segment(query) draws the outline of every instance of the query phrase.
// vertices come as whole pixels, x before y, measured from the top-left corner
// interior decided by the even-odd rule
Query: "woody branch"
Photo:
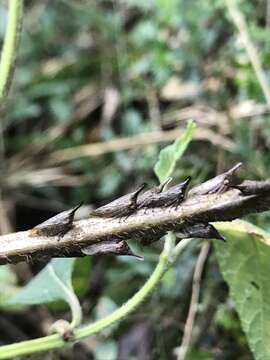
[[[245,181],[239,185],[239,189],[243,183],[243,189],[247,183],[249,192],[247,193],[234,188],[230,188],[223,193],[190,196],[176,209],[172,207],[168,208],[155,208],[146,210],[142,209],[137,211],[126,219],[102,218],[89,217],[88,219],[74,222],[74,227],[63,236],[59,242],[59,236],[40,236],[32,237],[30,231],[18,232],[0,236],[0,264],[15,263],[22,261],[32,261],[49,257],[83,256],[81,249],[92,244],[105,242],[116,237],[122,240],[127,240],[131,238],[135,238],[139,241],[149,237],[156,240],[168,231],[173,230],[179,231],[190,223],[205,223],[219,221],[230,221],[234,219],[242,217],[251,213],[270,210],[270,181]]]

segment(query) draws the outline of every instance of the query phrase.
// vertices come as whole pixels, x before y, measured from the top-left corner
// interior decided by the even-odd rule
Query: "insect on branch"
[[[51,257],[68,257],[101,254],[128,255],[134,255],[126,242],[130,239],[134,239],[143,245],[148,245],[158,240],[169,231],[176,231],[179,240],[190,237],[224,239],[211,223],[218,221],[230,221],[252,213],[270,210],[270,180],[264,181],[257,181],[245,180],[240,184],[236,177],[236,172],[242,164],[237,164],[232,169],[190,189],[190,177],[179,184],[168,188],[169,179],[159,186],[144,192],[145,185],[143,185],[134,192],[127,195],[90,213],[87,219],[73,222],[74,214],[78,207],[63,212],[30,230],[0,236],[0,264],[15,263],[22,261],[33,261]]]

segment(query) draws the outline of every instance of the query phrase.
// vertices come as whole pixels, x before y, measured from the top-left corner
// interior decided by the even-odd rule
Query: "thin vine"
[[[146,299],[159,283],[165,273],[169,268],[192,239],[188,239],[182,240],[176,247],[174,244],[175,239],[173,234],[170,233],[166,238],[163,251],[160,255],[158,264],[149,278],[139,291],[131,298],[113,313],[102,319],[90,324],[74,330],[74,341],[77,341],[101,331],[114,323],[123,319],[130,313],[133,311]],[[36,339],[3,346],[0,347],[0,359],[10,359],[19,356],[32,354],[38,352],[42,352],[64,347],[68,345],[59,334],[51,335]]]
[[[8,93],[15,64],[20,36],[21,32],[23,15],[23,0],[8,0],[9,7],[8,22],[3,45],[0,63],[0,102],[3,102]]]

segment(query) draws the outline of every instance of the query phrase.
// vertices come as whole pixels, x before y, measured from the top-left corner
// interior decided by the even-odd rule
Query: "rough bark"
[[[75,222],[73,228],[62,237],[56,236],[33,236],[33,231],[24,231],[0,236],[0,264],[15,263],[21,261],[32,261],[49,257],[84,256],[83,249],[97,243],[104,241],[104,245],[108,246],[108,241],[112,239],[124,241],[132,238],[147,244],[157,240],[171,230],[185,233],[184,229],[193,224],[221,221],[229,221],[256,212],[262,212],[270,209],[270,181],[246,181],[234,188],[229,187],[224,193],[204,194],[190,195],[177,209],[173,207],[165,208],[140,209],[127,218],[100,218],[91,216],[87,219]]]

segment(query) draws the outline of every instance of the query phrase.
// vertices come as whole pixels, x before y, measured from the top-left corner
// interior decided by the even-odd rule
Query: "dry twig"
[[[225,0],[226,5],[229,11],[235,26],[238,30],[245,49],[253,68],[266,100],[268,107],[270,107],[270,90],[266,75],[264,71],[259,57],[258,52],[253,43],[249,35],[248,28],[245,18],[242,12],[238,8],[235,0]]]
[[[177,360],[184,360],[187,352],[190,345],[192,336],[192,332],[197,311],[200,292],[201,282],[201,278],[204,267],[210,248],[210,242],[205,242],[202,247],[195,267],[193,278],[192,293],[191,300],[188,313],[187,319],[185,325],[184,332],[181,345],[180,347],[176,349]]]
[[[49,164],[55,164],[83,157],[94,156],[99,156],[107,153],[136,148],[142,148],[143,146],[153,144],[165,142],[169,142],[176,139],[183,134],[183,129],[175,129],[168,131],[158,131],[137,135],[138,136],[120,138],[114,139],[110,141],[83,145],[62,150],[58,150],[54,152],[49,156],[48,161]],[[223,149],[229,151],[233,151],[235,147],[234,143],[226,137],[220,135],[209,129],[197,128],[194,134],[194,139],[206,141],[210,141],[212,144],[217,145]]]
[[[108,246],[108,241],[117,238],[123,241],[134,238],[141,242],[147,240],[151,242],[157,240],[169,230],[181,231],[192,224],[206,223],[217,221],[229,221],[254,212],[262,212],[270,209],[270,181],[258,182],[257,181],[244,182],[245,191],[241,188],[229,188],[226,192],[200,195],[194,191],[177,209],[171,207],[167,208],[140,209],[126,219],[112,218],[96,218],[91,216],[87,219],[75,222],[73,228],[60,239],[59,236],[31,236],[31,231],[26,231],[0,236],[0,264],[14,263],[26,260],[34,260],[49,257],[83,256],[81,249],[94,244],[104,242],[104,246]]]

